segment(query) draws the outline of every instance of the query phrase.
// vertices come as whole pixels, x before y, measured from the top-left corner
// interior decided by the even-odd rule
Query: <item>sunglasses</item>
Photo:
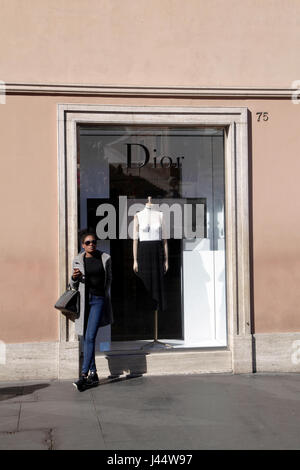
[[[83,243],[88,246],[91,244],[96,245],[97,241],[95,240],[89,240]]]

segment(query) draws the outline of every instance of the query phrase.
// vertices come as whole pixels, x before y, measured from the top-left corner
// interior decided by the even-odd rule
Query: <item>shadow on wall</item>
[[[120,376],[124,374],[124,373],[131,377],[140,376],[147,373],[147,366],[146,357],[149,353],[144,351],[138,350],[131,351],[129,350],[117,351],[107,351],[105,356],[108,362],[108,366],[110,373],[109,379],[115,378]],[[79,375],[82,369],[84,344],[83,343],[83,337],[80,337],[79,357],[78,370]]]
[[[108,365],[111,377],[117,377],[125,373],[132,377],[136,376],[140,376],[147,373],[146,353],[140,352],[142,353],[131,353],[133,354],[119,353],[109,354],[105,357],[108,361]]]

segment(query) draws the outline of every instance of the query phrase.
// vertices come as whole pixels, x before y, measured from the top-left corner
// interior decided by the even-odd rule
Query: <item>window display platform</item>
[[[140,347],[147,342],[140,341],[135,344],[136,349],[132,349],[132,342],[130,342],[130,350],[125,341],[117,350],[117,345],[113,343],[112,350],[96,354],[96,362],[97,370],[102,374],[113,377],[121,376],[125,374],[136,375],[162,375],[212,373],[232,373],[232,352],[227,348],[222,348],[182,349],[176,348],[154,351],[145,350]]]
[[[149,347],[153,340],[124,341],[116,342],[111,342],[110,347],[108,345],[106,350],[103,349],[99,354],[111,352],[124,351],[144,351],[149,353],[158,351],[159,352],[183,349],[187,350],[200,349],[202,350],[207,349],[212,350],[216,348],[226,348],[226,343],[215,341],[208,340],[205,344],[205,342],[190,344],[187,343],[183,340],[159,339],[159,343],[164,343],[167,345],[164,349],[163,347],[156,350]]]

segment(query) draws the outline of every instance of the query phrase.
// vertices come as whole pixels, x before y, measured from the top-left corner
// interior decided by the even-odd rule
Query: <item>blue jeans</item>
[[[91,294],[89,294],[89,313],[87,326],[84,338],[84,355],[82,369],[82,374],[88,374],[89,370],[92,372],[96,372],[95,355],[95,342],[99,326],[104,304],[104,297]]]

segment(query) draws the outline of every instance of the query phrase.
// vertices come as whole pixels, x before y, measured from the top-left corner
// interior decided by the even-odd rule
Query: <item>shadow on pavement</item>
[[[47,387],[51,384],[46,383],[43,384],[25,385],[0,388],[0,401],[1,401],[17,397],[17,396],[21,396],[31,394],[37,390]]]
[[[110,383],[125,381],[136,378],[141,377],[142,377],[142,374],[128,374],[125,376],[121,376],[123,377],[117,376],[110,376],[104,379],[100,379],[99,381],[99,385],[104,385]]]
[[[99,384],[95,385],[85,386],[85,387],[81,392],[87,391],[88,390],[93,389],[109,384],[118,382],[127,381],[131,379],[138,378],[144,376],[141,374],[128,374],[128,375],[120,377],[121,376],[110,376],[106,378],[100,379],[99,380]]]

